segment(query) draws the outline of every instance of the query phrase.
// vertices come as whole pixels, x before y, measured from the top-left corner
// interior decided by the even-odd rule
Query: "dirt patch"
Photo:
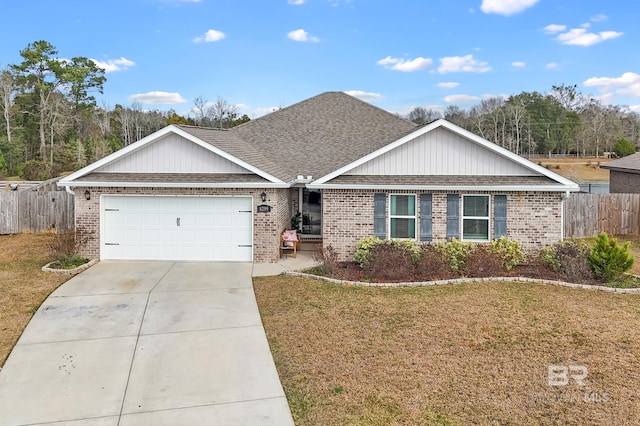
[[[41,271],[42,266],[51,261],[47,253],[47,245],[52,236],[51,234],[22,234],[18,235],[0,235],[0,366],[2,366],[26,325],[41,304],[51,292],[64,282],[69,279],[68,275],[55,274]]]
[[[634,424],[640,416],[640,375],[636,361],[640,355],[640,329],[634,325],[640,323],[640,296],[613,294],[523,283],[477,283],[425,288],[367,288],[343,286],[295,277],[279,276],[254,279],[254,285],[263,321],[286,394],[297,425],[399,424],[405,425],[451,424]],[[571,378],[565,386],[549,386],[548,367],[555,366],[584,366],[588,373],[582,387]]]

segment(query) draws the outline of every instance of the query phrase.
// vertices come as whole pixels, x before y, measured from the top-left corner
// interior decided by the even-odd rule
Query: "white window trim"
[[[419,237],[417,233],[418,231],[418,204],[417,206],[418,199],[417,194],[399,193],[391,193],[388,197],[388,209],[387,232],[387,236],[389,240],[407,240],[416,241]],[[392,196],[414,196],[414,203],[415,215],[391,215],[391,200]],[[391,235],[391,219],[414,219],[414,238],[393,238]]]
[[[460,219],[460,231],[461,241],[466,242],[487,242],[491,241],[491,235],[492,231],[491,222],[491,208],[492,198],[490,194],[462,194],[462,201]],[[488,198],[488,216],[464,216],[464,208],[465,198],[470,196],[476,197],[480,196]],[[487,239],[466,239],[464,235],[464,219],[472,219],[487,220]]]

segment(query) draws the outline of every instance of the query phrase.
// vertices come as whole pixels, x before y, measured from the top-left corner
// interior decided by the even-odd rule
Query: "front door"
[[[322,237],[322,201],[321,190],[315,189],[302,188],[300,192],[300,202],[302,217],[301,229],[303,235],[318,237]]]

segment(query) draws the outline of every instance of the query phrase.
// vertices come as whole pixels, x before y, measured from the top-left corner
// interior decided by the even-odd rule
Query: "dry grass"
[[[425,288],[354,288],[293,277],[280,276],[255,279],[254,283],[263,321],[286,394],[298,425],[479,424],[634,424],[640,417],[640,327],[640,296],[614,294],[521,283],[483,283]],[[548,386],[547,371],[549,365],[582,365],[588,368],[587,385]]]
[[[0,235],[0,367],[3,365],[11,350],[34,313],[50,293],[68,278],[67,275],[42,272],[41,267],[50,261],[47,252],[47,243],[52,238],[51,234],[34,235],[30,234],[10,235]]]
[[[609,181],[609,171],[599,167],[598,163],[602,164],[612,160],[605,158],[572,158],[548,159],[541,159],[535,158],[530,160],[540,164],[544,167],[548,167],[552,171],[565,177],[580,183],[583,182],[605,182]]]

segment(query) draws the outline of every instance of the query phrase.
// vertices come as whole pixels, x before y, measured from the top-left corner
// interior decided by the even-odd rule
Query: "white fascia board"
[[[575,184],[570,186],[566,185],[548,185],[544,186],[538,185],[499,185],[493,186],[463,185],[458,186],[446,185],[351,185],[329,184],[322,184],[312,183],[305,186],[310,189],[344,189],[367,190],[419,191],[463,191],[467,192],[480,191],[505,192],[574,192],[579,191],[579,187]]]
[[[87,181],[71,182],[68,186],[77,187],[92,187],[115,188],[191,188],[276,188],[278,189],[291,187],[286,183],[272,183],[268,182],[264,183],[254,182],[224,183],[202,182],[195,183],[183,182],[109,182],[99,181],[95,182]]]
[[[444,127],[453,132],[486,148],[527,168],[551,179],[563,185],[572,186],[577,184],[510,151],[477,135],[443,119],[439,119],[399,139],[337,170],[314,181],[313,183],[322,184],[335,178],[402,145],[439,127]]]
[[[58,186],[78,186],[78,183],[73,181],[94,171],[114,161],[140,149],[148,144],[156,141],[170,133],[178,135],[198,145],[203,148],[216,154],[232,162],[273,183],[282,184],[283,181],[213,146],[209,144],[173,125],[170,125],[136,142],[109,155],[67,176],[58,181]]]

